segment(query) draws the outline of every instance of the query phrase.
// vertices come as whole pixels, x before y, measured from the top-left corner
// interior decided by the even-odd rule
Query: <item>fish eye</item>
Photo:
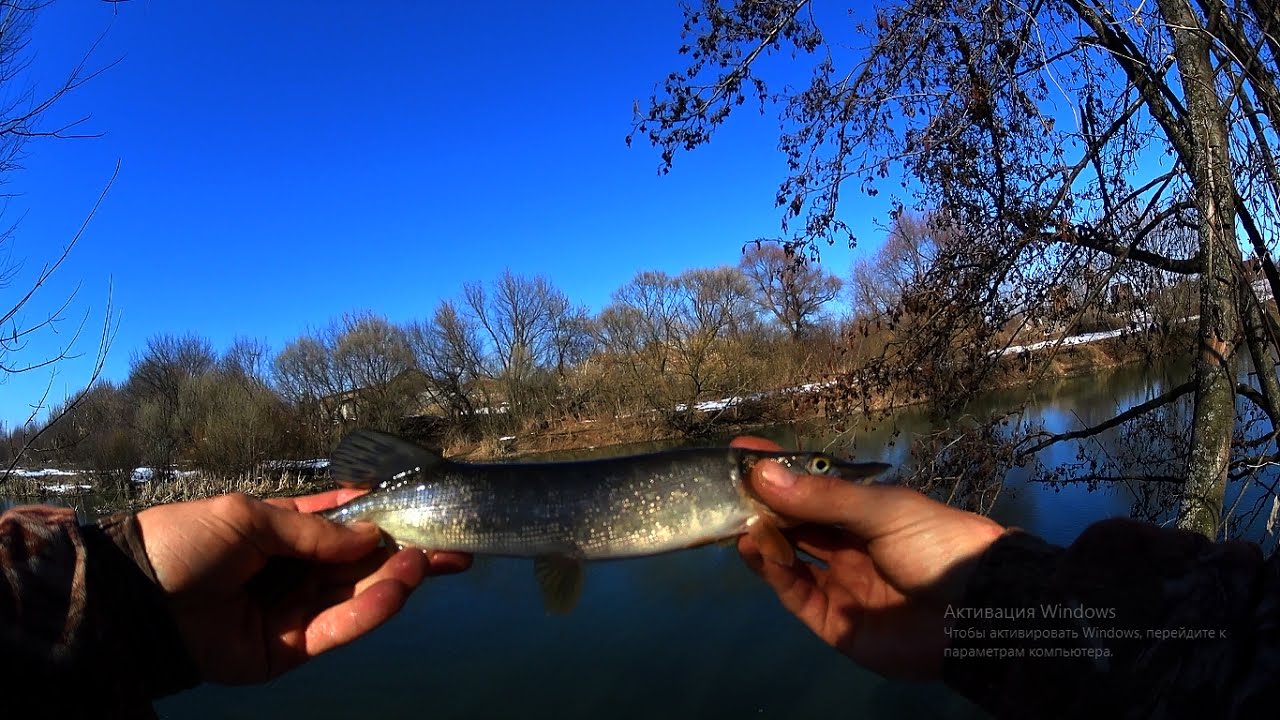
[[[831,468],[831,463],[825,456],[817,455],[810,459],[808,469],[811,474],[822,475],[827,473]]]

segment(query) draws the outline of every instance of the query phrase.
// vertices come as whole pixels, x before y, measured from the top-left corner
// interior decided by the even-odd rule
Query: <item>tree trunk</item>
[[[1227,472],[1230,460],[1230,447],[1235,418],[1234,367],[1234,342],[1228,338],[1234,337],[1239,322],[1229,276],[1222,281],[1202,282],[1199,350],[1195,365],[1196,390],[1190,451],[1188,456],[1186,486],[1178,520],[1178,526],[1213,538],[1220,527]],[[1220,246],[1214,249],[1214,255],[1226,254]],[[1223,263],[1215,262],[1212,267],[1219,268]]]
[[[1195,366],[1196,393],[1185,492],[1177,525],[1214,538],[1222,525],[1222,511],[1235,417],[1235,351],[1240,335],[1240,318],[1238,313],[1240,252],[1235,241],[1235,197],[1225,118],[1210,57],[1209,37],[1198,18],[1184,0],[1160,0],[1160,10],[1171,26],[1176,60],[1185,97],[1189,129],[1192,142],[1191,157],[1179,157],[1190,172],[1199,219],[1200,247],[1205,269],[1201,278],[1200,299],[1199,346]]]

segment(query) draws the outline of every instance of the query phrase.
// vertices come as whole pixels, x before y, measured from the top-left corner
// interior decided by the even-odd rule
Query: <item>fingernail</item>
[[[796,481],[796,475],[791,472],[778,463],[770,461],[765,461],[760,472],[760,476],[763,482],[777,488],[784,489],[792,487]]]

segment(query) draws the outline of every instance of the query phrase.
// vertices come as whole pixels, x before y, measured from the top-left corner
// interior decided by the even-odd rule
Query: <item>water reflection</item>
[[[887,683],[857,668],[807,633],[742,566],[733,551],[712,547],[663,557],[592,565],[580,607],[569,617],[547,617],[540,608],[527,561],[485,560],[472,575],[435,580],[414,598],[407,610],[375,635],[266,688],[204,689],[162,703],[165,717],[271,717],[306,714],[324,717],[497,717],[618,718],[754,716],[805,718],[873,711],[875,717],[915,717],[925,709],[945,717],[981,717],[978,712],[940,687]]]

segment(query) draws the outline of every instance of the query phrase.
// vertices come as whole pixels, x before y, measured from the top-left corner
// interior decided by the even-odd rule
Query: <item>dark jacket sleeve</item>
[[[81,527],[73,511],[63,508],[33,506],[13,508],[0,516],[0,704],[6,717],[153,717],[152,699],[195,685],[198,678],[146,556],[135,516],[121,514]]]
[[[1014,529],[1003,536],[978,560],[961,606],[947,608],[950,640],[943,677],[951,687],[999,717],[1110,718],[1274,718],[1280,705],[1280,553],[1265,559],[1258,546],[1242,543],[1214,543],[1197,534],[1125,520],[1107,520],[1091,526],[1065,550]]]

